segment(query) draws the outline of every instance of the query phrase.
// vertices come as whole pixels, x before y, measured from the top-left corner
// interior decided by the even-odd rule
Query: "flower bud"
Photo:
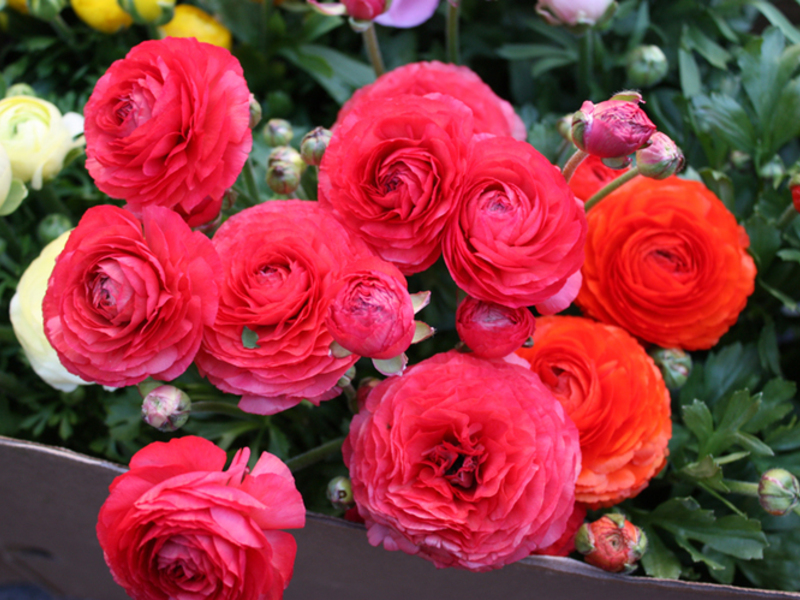
[[[796,507],[800,498],[800,484],[793,474],[783,469],[775,468],[763,473],[758,486],[758,499],[763,509],[768,513],[775,516],[783,516]]]
[[[175,6],[175,0],[118,0],[121,8],[133,18],[134,22],[141,24],[162,25],[169,22],[174,18]]]
[[[18,83],[8,87],[5,94],[6,98],[14,96],[29,96],[36,97],[37,95],[34,90],[31,86],[25,83]]]
[[[27,0],[29,14],[39,19],[46,21],[51,21],[67,6],[67,0]]]
[[[659,180],[672,176],[681,170],[684,164],[684,156],[673,140],[661,132],[656,132],[651,136],[649,144],[635,152],[640,175]]]
[[[566,140],[570,142],[572,141],[571,134],[572,120],[573,114],[569,114],[564,116],[558,120],[556,125],[558,133]]]
[[[268,157],[267,166],[281,162],[290,164],[301,172],[304,172],[307,166],[303,160],[299,152],[290,146],[280,146],[273,148]]]
[[[612,99],[596,104],[585,100],[580,110],[573,115],[571,132],[573,141],[578,148],[590,154],[603,158],[623,157],[631,154],[644,145],[656,131],[656,127],[638,105],[640,100],[633,95],[621,94],[616,97],[633,98],[629,100]]]
[[[459,336],[476,355],[485,358],[500,358],[510,354],[522,346],[535,330],[535,318],[529,309],[525,307],[515,309],[491,302],[485,302],[468,296],[459,305],[456,312],[456,328]]]
[[[792,198],[793,203],[796,211],[800,212],[800,173],[793,175],[790,180],[788,185]]]
[[[661,372],[665,383],[670,390],[679,390],[686,382],[692,370],[692,360],[689,354],[678,348],[671,349],[655,348],[648,352]]]
[[[250,112],[249,125],[250,129],[254,129],[258,124],[261,120],[262,116],[262,108],[260,103],[256,100],[255,96],[251,92],[249,106]]]
[[[549,23],[553,25],[584,26],[602,25],[612,17],[618,5],[612,0],[539,0],[536,6],[536,11]]]
[[[387,0],[342,0],[349,16],[355,19],[363,21],[371,21],[382,14],[387,10],[388,6]]]
[[[158,430],[165,432],[173,432],[182,427],[188,420],[191,408],[191,399],[185,392],[171,385],[160,385],[147,393],[142,404],[142,415],[145,422]]]
[[[58,213],[48,214],[43,220],[41,220],[37,228],[37,236],[41,243],[48,244],[59,237],[64,233],[72,229],[73,225],[68,216]]]
[[[627,58],[627,71],[628,79],[632,86],[645,88],[653,86],[662,81],[668,72],[669,66],[666,56],[659,46],[651,45],[641,45],[630,52]]]
[[[98,31],[108,34],[112,34],[123,28],[130,26],[133,21],[130,15],[121,8],[116,0],[71,0],[71,5],[74,11],[79,18],[90,27]]]
[[[345,511],[355,505],[351,481],[349,478],[342,476],[337,476],[330,481],[327,487],[326,496],[334,507]]]
[[[620,170],[627,169],[632,163],[632,158],[629,156],[623,156],[625,157],[607,158],[603,158],[599,160],[607,167],[614,170]]]
[[[232,37],[231,32],[211,15],[197,7],[189,4],[181,4],[174,7],[174,16],[170,21],[157,29],[160,38],[173,37],[192,37],[201,42],[207,43],[230,50],[232,46]]]
[[[621,514],[612,513],[604,516],[596,521],[582,525],[578,531],[575,540],[575,546],[577,551],[584,555],[586,562],[610,572],[618,572],[631,573],[636,569],[638,561],[646,551],[647,539],[643,531],[625,519]]]
[[[281,161],[271,162],[267,170],[266,181],[269,187],[276,193],[286,195],[293,193],[299,186],[301,178],[301,171],[297,166],[289,162]]]
[[[331,131],[322,127],[317,127],[304,136],[300,145],[300,153],[302,158],[308,165],[317,166],[321,165],[322,158],[327,147],[330,142],[332,135]]]
[[[82,136],[78,140],[73,139],[76,132],[72,127],[72,122],[76,123],[75,128],[82,130],[82,117],[72,118],[73,113],[69,113],[63,117],[57,107],[47,101],[28,96],[14,96],[0,100],[0,144],[4,146],[10,160],[13,177],[37,190],[41,188],[43,180],[52,178],[60,171],[69,152],[74,149],[82,146],[85,142]]]
[[[263,136],[266,143],[272,147],[284,146],[290,143],[294,135],[290,122],[283,119],[270,119],[266,124],[263,130]]]

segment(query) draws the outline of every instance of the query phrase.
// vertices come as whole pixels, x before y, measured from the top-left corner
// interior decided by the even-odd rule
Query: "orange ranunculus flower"
[[[720,200],[701,183],[672,177],[659,181],[641,177],[625,185],[604,199],[587,214],[589,229],[586,245],[586,259],[582,270],[583,284],[576,302],[585,314],[604,322],[620,326],[635,336],[663,347],[677,347],[688,350],[709,349],[734,324],[753,290],[756,270],[753,260],[746,251],[750,241],[747,234]]]
[[[639,493],[661,469],[668,453],[667,445],[671,436],[670,397],[659,370],[640,344],[622,329],[579,317],[550,316],[537,319],[533,348],[520,348],[516,353],[530,364],[532,369],[556,397],[578,428],[582,457],[582,469],[576,484],[576,500],[594,508],[611,506]]]

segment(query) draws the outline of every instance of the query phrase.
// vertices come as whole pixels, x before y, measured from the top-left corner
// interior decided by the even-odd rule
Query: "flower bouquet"
[[[794,562],[800,560],[800,428],[796,396],[800,265],[800,36],[791,12],[769,2],[703,2],[667,6],[646,0],[509,2],[404,0],[318,1],[144,0],[9,0],[0,17],[6,35],[0,48],[0,291],[8,324],[2,326],[0,434],[58,445],[129,466],[113,480],[97,517],[97,539],[113,578],[131,598],[281,598],[291,581],[307,510],[356,522],[364,544],[409,554],[436,567],[487,573],[535,555],[572,557],[609,572],[800,591]]]

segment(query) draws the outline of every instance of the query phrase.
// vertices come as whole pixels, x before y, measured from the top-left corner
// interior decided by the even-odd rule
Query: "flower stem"
[[[788,226],[794,219],[798,214],[799,214],[792,201],[787,207],[778,219],[776,223],[777,228],[782,230]]]
[[[460,64],[459,47],[460,49],[459,37],[460,0],[448,0],[447,17],[446,40],[447,54],[447,58],[450,63],[456,64]]]
[[[381,53],[377,36],[374,25],[370,25],[362,34],[365,46],[377,78],[384,74],[386,70],[384,64]]]
[[[589,154],[577,148],[576,151],[568,160],[564,167],[562,173],[567,182],[568,183],[583,160],[588,157]]]
[[[756,483],[731,480],[723,480],[724,485],[729,489],[730,493],[754,497],[758,497],[758,484]]]
[[[586,213],[595,205],[606,196],[634,178],[639,175],[639,171],[638,167],[634,167],[609,183],[587,200],[584,206]]]
[[[75,37],[73,32],[67,23],[63,19],[59,13],[49,22],[56,32],[56,33],[69,47],[74,49],[75,45]]]
[[[340,437],[325,443],[304,453],[298,455],[287,460],[286,464],[292,472],[296,472],[302,469],[312,465],[320,461],[337,452],[339,452],[344,441],[345,437]]]
[[[259,194],[253,170],[252,162],[248,159],[245,163],[243,171],[244,175],[244,181],[247,191],[248,196],[256,203],[259,201]]]
[[[249,415],[231,403],[218,401],[200,401],[192,403],[191,412],[209,412],[241,417]]]
[[[594,53],[593,34],[592,30],[588,30],[579,39],[578,78],[577,82],[578,86],[579,97],[588,99],[593,87],[593,73]]]

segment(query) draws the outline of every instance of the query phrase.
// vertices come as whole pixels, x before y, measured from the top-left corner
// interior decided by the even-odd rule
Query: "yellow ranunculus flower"
[[[109,34],[114,33],[123,28],[130,26],[133,21],[130,15],[121,9],[116,0],[71,0],[72,7],[78,17],[93,29]]]
[[[34,371],[49,385],[59,390],[67,392],[73,391],[79,385],[85,385],[89,383],[67,371],[59,360],[57,354],[45,336],[42,311],[42,305],[49,278],[54,268],[56,259],[65,246],[70,232],[66,232],[45,247],[39,256],[30,265],[22,275],[10,305],[10,318],[14,332]]]
[[[25,183],[29,182],[32,189],[40,189],[43,181],[52,178],[62,169],[65,157],[73,149],[82,145],[84,141],[82,135],[78,140],[74,139],[76,134],[82,133],[83,118],[75,113],[69,113],[63,117],[57,107],[47,101],[29,96],[13,96],[0,100],[0,141],[9,156],[13,177]]]
[[[222,47],[230,50],[232,46],[232,37],[230,31],[209,14],[194,6],[185,4],[175,6],[175,13],[173,19],[168,23],[158,28],[158,32],[162,38],[169,37],[194,37],[199,41]]]
[[[28,9],[26,0],[7,0],[7,5],[16,11],[22,14],[29,14],[29,9]]]

